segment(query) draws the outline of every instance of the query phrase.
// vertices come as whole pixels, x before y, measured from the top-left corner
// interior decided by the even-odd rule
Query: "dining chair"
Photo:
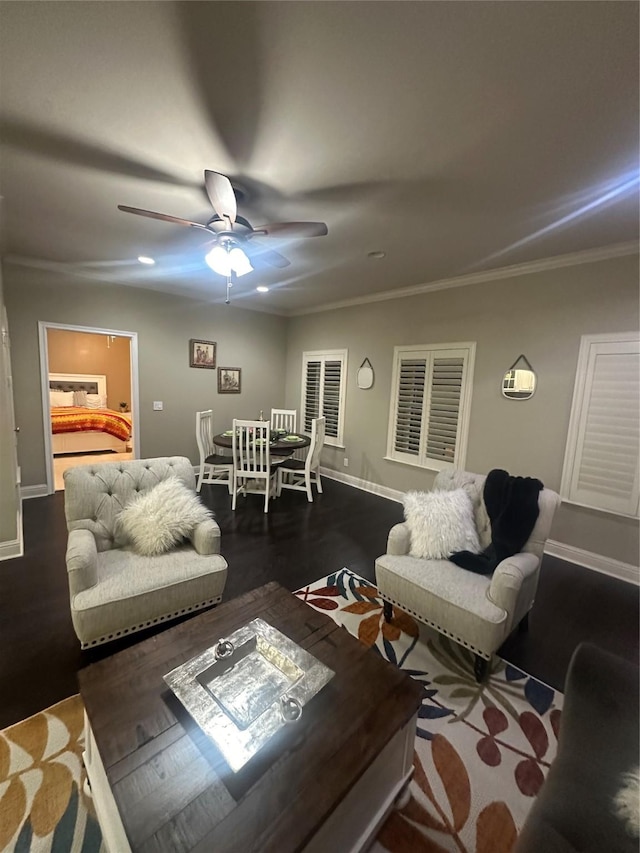
[[[271,465],[270,454],[270,423],[265,421],[251,421],[234,419],[233,424],[232,454],[233,462],[232,510],[236,510],[236,501],[238,494],[265,494],[264,513],[268,512],[269,497],[275,497],[275,474],[276,466]]]
[[[279,409],[271,408],[271,430],[286,429],[290,433],[295,433],[297,428],[297,410]]]
[[[289,434],[295,433],[297,428],[297,410],[279,409],[271,409],[271,430],[277,430],[286,429]],[[299,459],[305,458],[307,448],[303,448],[302,452],[298,451],[286,451],[281,448],[271,454],[275,457],[274,464],[281,464],[283,460],[292,457]]]
[[[305,461],[292,458],[284,461],[277,467],[277,494],[280,495],[282,489],[288,489],[306,491],[308,501],[313,502],[312,482],[315,482],[318,492],[322,493],[322,485],[319,471],[320,465],[320,457],[324,442],[325,430],[325,418],[321,417],[312,420],[311,441]]]
[[[229,493],[232,494],[232,480],[233,460],[232,456],[225,456],[216,452],[216,448],[213,442],[213,410],[196,412],[196,439],[200,458],[197,479],[196,491],[200,493],[202,484],[226,483]]]

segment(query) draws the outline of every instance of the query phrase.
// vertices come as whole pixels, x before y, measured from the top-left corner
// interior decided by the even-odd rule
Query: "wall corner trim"
[[[627,563],[570,545],[548,539],[545,548],[545,553],[571,563],[579,565],[585,568],[606,574],[629,583],[640,585],[640,568]],[[404,492],[399,490],[384,486],[332,469],[321,467],[320,472],[322,476],[402,504]]]
[[[21,486],[20,493],[22,500],[46,496],[49,494],[48,489],[46,484],[37,484],[39,485]]]

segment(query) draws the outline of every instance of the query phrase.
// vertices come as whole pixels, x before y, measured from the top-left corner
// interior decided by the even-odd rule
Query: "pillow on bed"
[[[99,409],[106,408],[106,398],[104,395],[96,394],[86,394],[87,403],[86,401],[86,407],[90,409]]]
[[[133,498],[118,515],[116,519],[116,529],[123,538],[131,543],[135,552],[147,556],[155,556],[166,552],[176,545],[186,536],[190,536],[197,525],[212,517],[212,513],[203,505],[197,495],[185,486],[183,482],[175,477],[170,477],[148,490],[140,493]]]
[[[426,492],[411,491],[405,494],[403,499],[405,518],[410,531],[411,539],[410,556],[426,559],[447,559],[451,554],[460,550],[467,550],[478,554],[480,547],[474,518],[472,501],[464,489],[460,488],[451,491],[437,490]]]
[[[72,407],[74,404],[74,392],[70,391],[69,392],[50,390],[50,403],[51,407]]]
[[[74,396],[74,406],[79,407],[87,407],[87,390],[78,390],[73,392]]]

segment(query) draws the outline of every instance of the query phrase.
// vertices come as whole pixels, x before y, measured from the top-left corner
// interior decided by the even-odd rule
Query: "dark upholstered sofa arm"
[[[621,785],[622,774],[638,765],[639,747],[639,689],[638,666],[584,642],[577,648],[570,663],[565,690],[565,703],[561,719],[557,757],[524,825],[515,849],[516,853],[638,853],[638,840],[627,834],[624,824],[614,813],[613,800]]]

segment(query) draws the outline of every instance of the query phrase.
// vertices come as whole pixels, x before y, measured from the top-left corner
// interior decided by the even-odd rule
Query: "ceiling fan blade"
[[[209,170],[205,170],[205,185],[207,192],[215,213],[223,219],[228,219],[232,225],[235,222],[237,213],[237,204],[235,194],[231,183],[227,177],[214,171]]]
[[[303,238],[320,236],[324,236],[328,234],[328,228],[326,224],[322,222],[283,222],[279,223],[273,223],[260,226],[254,229],[254,232],[269,236],[287,238]]]
[[[209,231],[207,227],[199,223],[168,215],[151,211],[131,207],[123,205],[118,205],[118,209],[122,211],[151,218],[191,227],[197,228]]]
[[[243,244],[243,249],[249,257],[252,264],[262,265],[263,263],[273,267],[284,268],[290,265],[290,261],[280,253],[263,247],[255,243]]]

